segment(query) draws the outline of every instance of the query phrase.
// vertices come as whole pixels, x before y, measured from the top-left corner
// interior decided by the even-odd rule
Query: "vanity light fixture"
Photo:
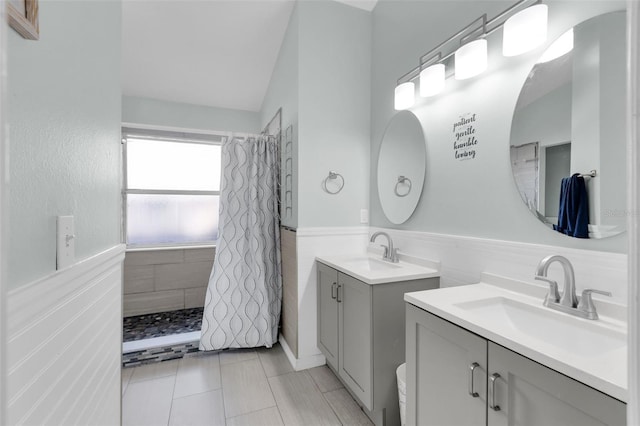
[[[437,63],[428,67],[421,71],[420,76],[420,96],[425,97],[434,96],[444,90],[445,84],[445,65],[441,63]]]
[[[457,49],[455,53],[455,80],[464,80],[478,75],[485,71],[487,67],[487,39],[478,39],[464,45]]]
[[[413,106],[415,102],[415,86],[413,82],[409,81],[397,85],[395,89],[395,110],[404,110],[409,108]]]
[[[545,42],[547,37],[548,9],[547,5],[541,4],[536,4],[517,13],[505,21],[503,31],[503,55],[507,57],[516,56],[531,51]]]
[[[548,8],[542,4],[542,0],[520,0],[490,20],[484,14],[427,53],[421,56],[419,65],[399,78],[395,90],[395,110],[408,109],[415,104],[415,86],[413,81],[419,78],[420,82],[419,92],[422,97],[434,96],[444,89],[446,78],[452,75],[458,80],[474,77],[487,69],[488,64],[487,53],[488,49],[487,36],[504,27],[503,52],[505,56],[514,56],[531,50],[546,41]],[[447,74],[445,64],[455,54],[455,67],[451,67],[453,72]]]

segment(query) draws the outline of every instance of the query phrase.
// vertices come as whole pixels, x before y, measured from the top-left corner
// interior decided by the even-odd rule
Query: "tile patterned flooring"
[[[123,397],[123,426],[193,425],[238,426],[373,425],[328,367],[324,366],[298,372],[294,372],[281,347],[277,345],[270,349],[265,348],[227,351],[212,354],[206,353],[175,360],[122,369]]]

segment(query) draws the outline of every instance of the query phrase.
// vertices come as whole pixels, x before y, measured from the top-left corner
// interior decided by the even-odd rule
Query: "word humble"
[[[453,131],[454,141],[453,146],[455,159],[466,160],[475,159],[476,153],[474,147],[478,144],[478,140],[475,135],[476,131],[475,127],[476,118],[476,114],[469,113],[459,117],[461,118],[457,122],[453,123]]]

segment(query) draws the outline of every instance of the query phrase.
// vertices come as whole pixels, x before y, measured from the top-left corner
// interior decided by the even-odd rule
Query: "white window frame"
[[[220,195],[220,191],[192,190],[170,190],[156,189],[152,190],[128,189],[127,168],[127,139],[142,139],[180,143],[215,145],[221,146],[228,139],[228,132],[206,132],[194,130],[166,127],[145,126],[128,123],[122,123],[122,139],[121,143],[122,149],[122,187],[121,194],[122,212],[121,239],[127,246],[127,251],[142,251],[174,249],[215,247],[215,241],[179,243],[131,244],[127,241],[127,195],[131,194],[186,195]]]

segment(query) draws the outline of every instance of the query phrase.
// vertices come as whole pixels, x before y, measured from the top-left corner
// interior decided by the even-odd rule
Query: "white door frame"
[[[4,23],[0,27],[0,424],[6,424],[6,379],[7,375],[6,366],[6,348],[7,344],[6,317],[7,286],[6,281],[6,227],[7,208],[6,199],[7,193],[6,146],[7,134],[6,109],[7,79],[7,51],[6,34],[8,26],[6,18],[5,9],[7,2],[3,2],[0,6],[0,22]]]
[[[628,241],[628,386],[627,424],[631,426],[640,425],[640,368],[639,364],[640,346],[640,293],[638,285],[640,277],[640,174],[640,150],[638,146],[638,131],[640,122],[638,112],[640,99],[638,95],[640,72],[640,57],[638,53],[639,30],[638,23],[640,6],[636,0],[627,0],[627,35],[628,69],[627,132],[627,165],[628,183],[627,196],[628,212],[627,219]]]

